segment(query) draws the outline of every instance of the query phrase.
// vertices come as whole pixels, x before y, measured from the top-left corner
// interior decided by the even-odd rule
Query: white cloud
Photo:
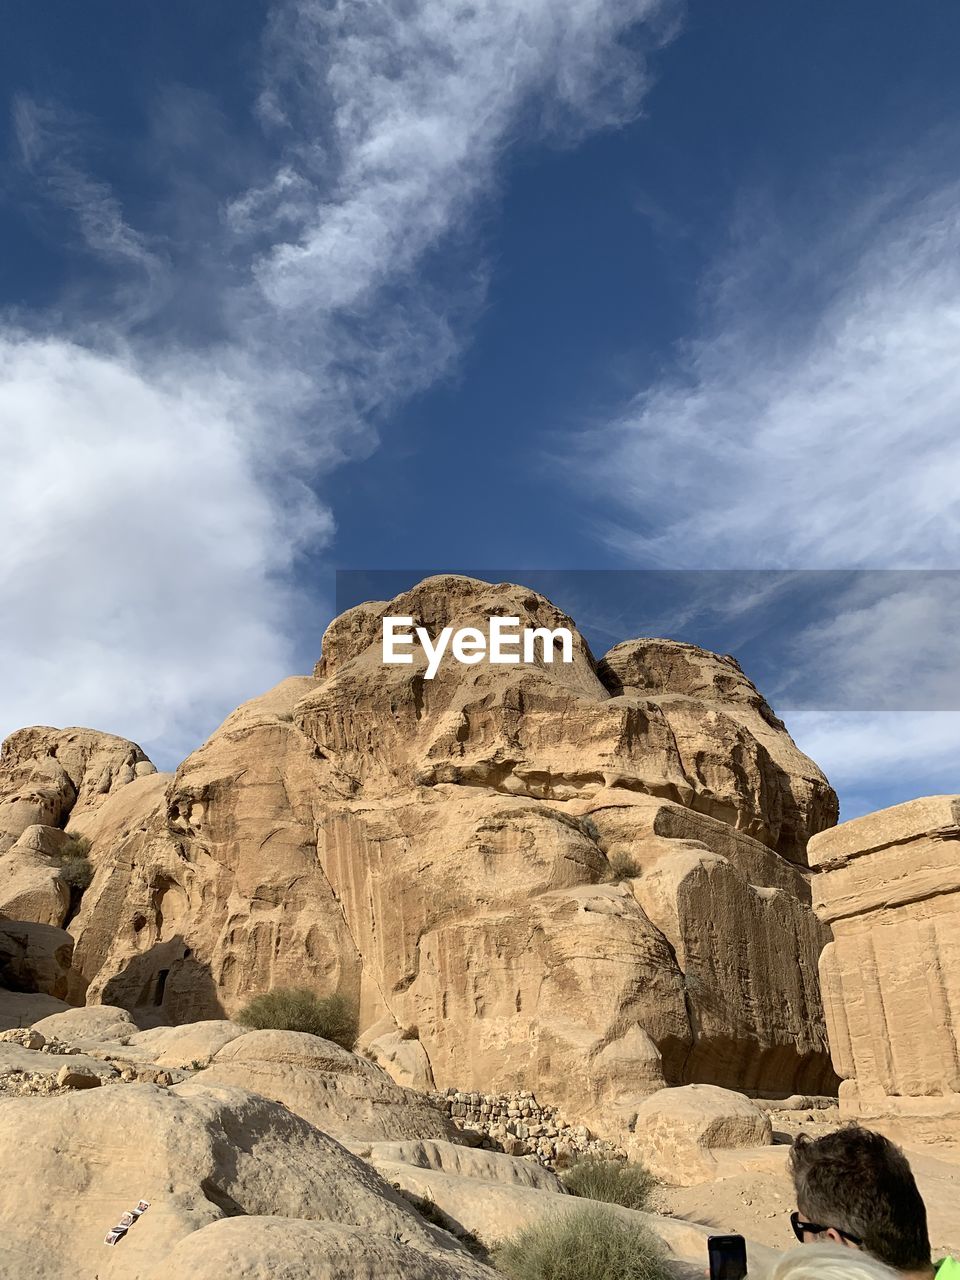
[[[956,793],[960,790],[957,762],[960,757],[960,711],[947,710],[922,712],[794,712],[787,717],[790,732],[800,748],[819,764],[841,796],[841,816],[843,820],[917,796]]]
[[[329,532],[329,518],[303,490],[297,504],[281,512],[253,469],[244,436],[243,388],[224,377],[211,394],[211,381],[186,381],[175,367],[140,372],[132,355],[100,356],[63,339],[0,338],[0,458],[5,495],[0,510],[0,586],[5,622],[0,637],[0,664],[5,672],[3,714],[9,728],[28,723],[84,723],[161,745],[165,763],[191,744],[198,725],[210,727],[252,682],[266,686],[293,670],[287,633],[292,601],[283,581],[298,547]]]
[[[624,509],[607,533],[612,545],[643,562],[678,567],[924,567],[953,565],[960,528],[960,456],[956,448],[960,401],[960,215],[956,187],[907,202],[898,191],[845,215],[832,231],[819,226],[813,245],[771,227],[710,275],[710,323],[687,347],[676,374],[642,391],[618,420],[585,438],[583,450],[597,479]]]
[[[169,761],[223,712],[290,670],[295,627],[305,608],[291,590],[291,563],[300,550],[322,547],[333,529],[330,515],[305,487],[349,455],[374,446],[376,424],[397,401],[439,376],[456,357],[463,339],[459,321],[477,301],[483,274],[474,252],[461,279],[439,294],[423,264],[432,250],[467,231],[478,200],[495,188],[498,161],[515,139],[550,132],[566,138],[634,115],[647,82],[642,55],[622,40],[643,20],[655,39],[666,39],[678,8],[674,0],[416,0],[400,6],[292,0],[274,8],[266,41],[259,115],[277,159],[273,172],[250,171],[221,212],[219,237],[192,246],[177,209],[149,236],[133,228],[118,195],[84,168],[81,127],[65,115],[22,99],[14,107],[20,155],[38,190],[72,213],[85,247],[103,263],[101,310],[67,289],[59,312],[0,327],[0,444],[5,496],[0,601],[5,621],[0,653],[5,673],[0,732],[39,720],[88,724],[134,737]],[[195,340],[197,303],[216,339]],[[196,147],[178,112],[173,127]]]

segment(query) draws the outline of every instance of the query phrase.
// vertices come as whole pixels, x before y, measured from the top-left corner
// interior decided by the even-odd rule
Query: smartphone
[[[747,1261],[745,1239],[740,1235],[724,1235],[708,1237],[708,1251],[710,1267],[710,1280],[743,1280],[747,1275]]]

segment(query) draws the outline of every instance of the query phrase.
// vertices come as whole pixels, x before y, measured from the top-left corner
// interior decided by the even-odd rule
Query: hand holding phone
[[[710,1266],[710,1280],[743,1280],[747,1275],[747,1262],[745,1241],[742,1235],[725,1235],[708,1237],[708,1251]]]

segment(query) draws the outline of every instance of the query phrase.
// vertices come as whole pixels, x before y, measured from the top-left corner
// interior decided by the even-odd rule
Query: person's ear
[[[834,1228],[828,1228],[823,1234],[821,1238],[841,1245],[845,1247],[853,1247],[849,1241]]]

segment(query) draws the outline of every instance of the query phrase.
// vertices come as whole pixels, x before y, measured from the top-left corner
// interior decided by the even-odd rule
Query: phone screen
[[[727,1236],[713,1236],[708,1239],[708,1250],[710,1266],[710,1280],[744,1280],[747,1274],[747,1263],[745,1241],[741,1235],[729,1235]]]

